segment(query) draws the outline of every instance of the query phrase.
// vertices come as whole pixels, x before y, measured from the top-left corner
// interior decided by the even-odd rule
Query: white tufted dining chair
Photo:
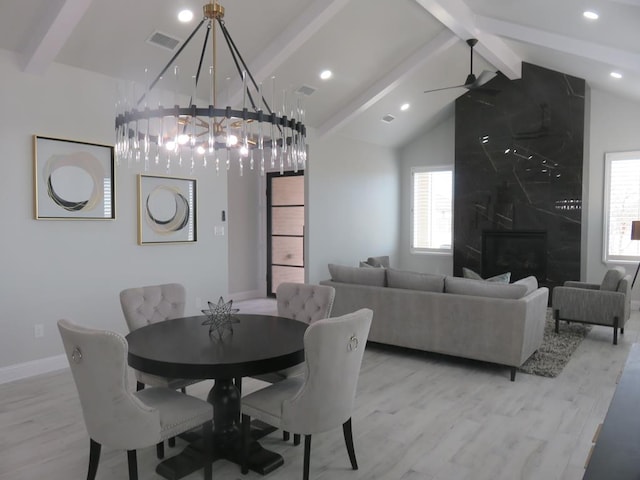
[[[122,309],[128,328],[132,331],[150,324],[170,319],[183,317],[186,300],[186,291],[183,285],[175,283],[125,289],[120,292],[120,301]],[[142,390],[146,385],[156,387],[163,387],[181,391],[186,394],[186,387],[202,380],[185,379],[164,377],[134,370],[137,382],[137,389]],[[164,443],[157,445],[157,458],[164,458]],[[169,446],[175,446],[174,438],[169,438]]]
[[[184,286],[176,283],[157,285],[126,289],[120,292],[120,301],[123,313],[129,330],[133,331],[144,326],[169,319],[183,317],[186,300],[186,292]],[[135,374],[138,382],[138,389],[143,389],[144,385],[159,386],[176,389],[182,389],[189,385],[201,381],[197,380],[180,379],[157,376],[135,370]]]
[[[123,449],[128,451],[129,480],[137,480],[137,450],[161,443],[166,439],[202,425],[205,442],[205,452],[212,452],[212,429],[213,407],[206,401],[165,388],[154,387],[135,392],[129,392],[127,374],[127,362],[128,346],[125,338],[116,332],[92,329],[77,325],[67,320],[59,320],[58,325],[65,351],[78,392],[84,420],[90,439],[90,454],[87,480],[95,480],[102,445],[115,449]],[[204,479],[212,479],[211,454],[207,453],[204,463]]]
[[[373,314],[371,309],[361,309],[340,317],[319,320],[311,324],[304,335],[305,363],[305,375],[291,377],[249,394],[242,399],[242,424],[243,452],[242,473],[248,473],[246,460],[248,456],[251,418],[255,418],[278,428],[305,436],[303,480],[308,480],[309,474],[311,435],[315,433],[325,432],[342,425],[344,438],[353,470],[358,468],[353,444],[351,420],[360,369]]]
[[[286,282],[279,285],[276,292],[277,307],[278,315],[284,317],[301,321],[310,324],[318,320],[330,317],[335,295],[335,288],[328,286],[297,283],[288,283]]]

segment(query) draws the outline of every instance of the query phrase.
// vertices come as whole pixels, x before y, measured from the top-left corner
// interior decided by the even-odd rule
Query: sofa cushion
[[[387,269],[387,283],[388,287],[396,288],[417,290],[434,292],[438,292],[442,293],[444,290],[444,275],[429,274],[423,273],[391,269]]]
[[[390,264],[389,256],[378,256],[376,257],[368,257],[367,262],[370,265],[376,267],[382,267],[389,268]]]
[[[464,278],[472,279],[477,280],[483,280],[492,282],[509,283],[510,281],[510,277],[511,273],[507,272],[485,279],[482,278],[479,274],[472,270],[465,267],[462,268]]]
[[[625,276],[626,272],[624,268],[620,267],[616,267],[609,269],[606,273],[600,286],[600,290],[613,291],[617,291],[620,280]]]
[[[494,282],[479,281],[465,278],[447,276],[445,279],[445,292],[448,293],[486,297],[509,299],[519,299],[526,295],[528,288],[522,284],[505,284]]]
[[[534,291],[538,289],[538,282],[536,277],[534,276],[528,276],[513,283],[513,285],[524,285],[527,287],[527,291],[524,296],[528,295]]]
[[[350,283],[374,286],[385,286],[386,272],[384,268],[364,268],[347,266],[332,264],[328,264],[328,267],[332,280],[337,282]]]
[[[381,265],[379,266],[375,266],[370,264],[365,261],[360,261],[359,263],[359,267],[362,268],[385,268]]]

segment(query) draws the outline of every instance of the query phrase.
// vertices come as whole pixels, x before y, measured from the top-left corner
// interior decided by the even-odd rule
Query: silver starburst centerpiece
[[[226,332],[233,333],[233,323],[239,323],[239,319],[232,316],[240,310],[236,308],[232,308],[233,300],[225,302],[222,296],[221,296],[216,304],[207,301],[209,308],[201,310],[203,314],[207,316],[207,319],[201,325],[209,325],[209,333],[210,337],[214,332],[217,336],[221,340]]]

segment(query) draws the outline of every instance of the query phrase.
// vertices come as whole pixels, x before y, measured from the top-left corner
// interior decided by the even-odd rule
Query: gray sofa
[[[543,336],[549,292],[546,287],[539,287],[535,277],[528,277],[512,284],[507,284],[440,275],[431,275],[385,268],[370,268],[329,265],[331,279],[319,282],[336,288],[332,316],[337,316],[363,308],[371,308],[374,312],[369,341],[489,362],[509,366],[511,371],[511,381],[515,379],[516,370],[541,346]]]

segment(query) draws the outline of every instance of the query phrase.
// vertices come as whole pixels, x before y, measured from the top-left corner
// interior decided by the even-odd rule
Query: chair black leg
[[[160,443],[156,444],[156,448],[157,458],[159,459],[163,459],[164,457],[164,442],[158,442]]]
[[[203,474],[205,480],[212,480],[212,464],[213,460],[212,456],[213,446],[213,434],[212,421],[208,421],[203,424],[203,436],[204,442],[205,462]]]
[[[298,446],[301,442],[301,438],[300,434],[294,434],[294,441],[293,439],[294,446]]]
[[[138,381],[136,383],[136,390],[139,391],[144,389],[145,385],[145,384]]]
[[[242,430],[241,435],[242,439],[242,445],[241,474],[248,474],[248,461],[249,447],[250,427],[251,419],[249,415],[242,414],[241,426]]]
[[[170,437],[168,440],[168,444],[171,448],[175,447],[176,444],[175,437]]]
[[[242,392],[242,377],[237,377],[234,379],[234,383],[238,391],[239,396],[241,396]]]
[[[137,463],[137,459],[136,450],[127,450],[128,463],[129,475],[129,480],[138,480]]]
[[[559,310],[554,310],[555,329],[555,333],[559,333]]]
[[[92,439],[90,439],[90,452],[89,465],[87,477],[87,480],[95,480],[97,472],[100,456],[101,448],[101,444],[97,443]]]
[[[352,432],[352,423],[350,417],[343,425],[343,433],[347,450],[352,467],[353,470],[357,470],[358,468],[353,441]]]
[[[618,343],[618,327],[619,321],[618,317],[614,317],[613,330],[614,328],[613,343],[615,345],[619,344]]]
[[[304,454],[303,480],[309,480],[310,460],[311,438],[310,433],[309,435],[305,435]]]
[[[510,379],[512,382],[515,381],[516,374],[517,370],[516,367],[511,367],[510,374]]]
[[[179,390],[181,390],[181,393],[186,394],[186,387],[183,387]]]
[[[290,437],[290,433],[286,431],[283,431],[283,441],[289,441]]]

